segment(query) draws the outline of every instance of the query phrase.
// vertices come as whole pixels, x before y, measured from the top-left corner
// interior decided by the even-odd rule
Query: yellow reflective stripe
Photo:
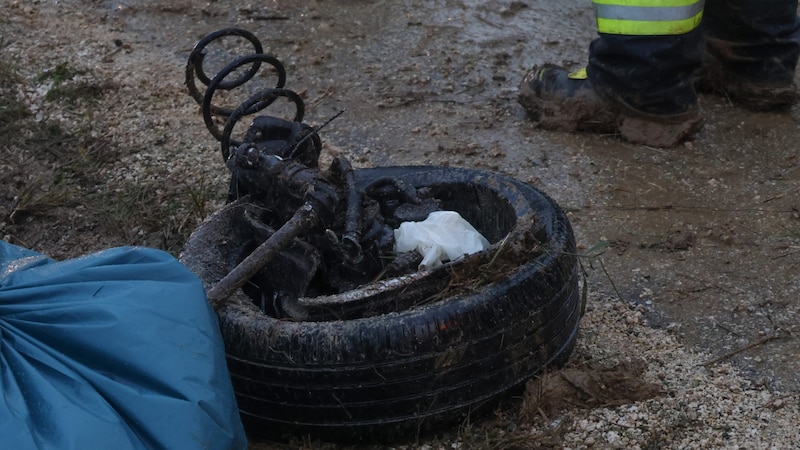
[[[592,0],[597,20],[598,29],[599,33],[629,35],[674,35],[687,33],[695,28],[701,23],[705,0]]]
[[[578,80],[583,80],[588,79],[588,75],[585,67],[570,73],[569,72],[568,77],[569,79]]]
[[[594,4],[625,6],[652,7],[675,7],[692,5],[704,3],[704,0],[593,0]]]
[[[689,19],[677,21],[645,21],[629,20],[607,19],[597,19],[598,29],[599,33],[623,35],[653,36],[660,35],[678,35],[688,33],[697,27],[702,20],[702,12]]]

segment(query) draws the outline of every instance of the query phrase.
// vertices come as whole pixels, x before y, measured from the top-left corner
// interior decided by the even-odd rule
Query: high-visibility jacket
[[[599,38],[592,42],[585,74],[575,73],[589,78],[595,90],[608,97],[618,98],[641,112],[664,115],[680,114],[697,103],[697,97],[693,87],[694,78],[701,65],[706,50],[720,59],[731,72],[748,79],[779,83],[792,83],[800,52],[800,19],[797,15],[798,0],[592,0],[595,9]]]
[[[678,35],[688,33],[700,25],[702,19],[705,0],[593,0],[598,29],[600,33],[620,35],[645,36]]]

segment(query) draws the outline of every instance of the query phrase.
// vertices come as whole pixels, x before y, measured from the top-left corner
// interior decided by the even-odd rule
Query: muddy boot
[[[793,80],[793,72],[778,76],[750,77],[730,67],[709,53],[704,63],[700,76],[696,85],[699,92],[718,94],[726,97],[734,104],[755,111],[770,111],[787,109],[798,102],[797,88]]]
[[[796,103],[798,98],[794,82],[796,65],[800,56],[800,19],[797,15],[798,0],[707,0],[703,21],[705,33],[703,68],[697,87],[701,91],[723,94],[735,104],[756,111],[784,109]]]
[[[586,131],[600,133],[616,133],[629,142],[656,147],[670,147],[675,146],[701,129],[704,121],[699,115],[697,106],[694,105],[685,112],[679,114],[663,115],[644,113],[626,104],[622,100],[599,94],[583,71],[570,74],[566,69],[553,65],[546,65],[540,68],[535,68],[524,77],[519,89],[519,102],[527,111],[537,125],[543,129],[566,131]]]

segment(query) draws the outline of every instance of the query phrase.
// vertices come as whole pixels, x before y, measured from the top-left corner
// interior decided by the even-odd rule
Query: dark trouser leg
[[[723,69],[731,74],[748,80],[777,85],[787,85],[793,82],[795,69],[800,55],[800,20],[797,15],[798,0],[707,0],[704,14],[703,27],[706,33],[706,47],[709,53],[721,63]]]
[[[699,27],[685,34],[657,36],[640,36],[603,34],[591,43],[587,72],[595,88],[600,94],[622,102],[635,109],[648,114],[668,115],[681,114],[695,107],[697,98],[692,81],[694,75],[700,67],[703,54],[702,48],[703,36],[702,31]]]
[[[693,78],[701,65],[703,54],[703,35],[700,26],[705,0],[676,1],[654,0],[593,0],[600,38],[591,43],[589,62],[585,71],[569,72],[564,68],[552,65],[537,66],[525,76],[520,86],[519,101],[539,127],[560,130],[581,130],[601,132],[617,132],[626,141],[659,147],[671,147],[691,136],[702,127],[703,119],[699,116]]]

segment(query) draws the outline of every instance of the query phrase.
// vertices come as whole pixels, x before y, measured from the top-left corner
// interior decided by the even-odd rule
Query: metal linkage
[[[266,215],[253,213],[242,219],[254,228],[254,240],[259,244],[255,251],[208,293],[214,307],[220,306],[229,295],[270,264],[281,264],[281,257],[315,273],[300,279],[309,284],[298,292],[315,291],[321,294],[340,292],[379,276],[393,247],[393,228],[400,220],[395,213],[402,204],[404,217],[417,215],[420,221],[436,206],[434,200],[421,201],[415,189],[407,189],[400,180],[381,179],[359,191],[354,171],[349,161],[341,156],[334,158],[328,171],[319,168],[322,145],[318,132],[342,112],[315,129],[304,123],[305,105],[298,93],[285,88],[286,73],[282,64],[274,57],[263,53],[263,46],[251,32],[235,28],[228,28],[209,34],[197,43],[189,56],[186,68],[186,84],[192,97],[201,106],[206,127],[220,143],[222,155],[232,175],[228,199],[232,201],[246,196],[258,211],[269,211]],[[238,36],[251,42],[254,53],[235,59],[211,78],[203,68],[208,45],[227,36]],[[255,77],[264,62],[277,72],[277,86],[260,90],[232,110],[213,105],[215,91],[237,89]],[[290,120],[265,115],[257,116],[241,140],[232,137],[235,125],[244,117],[263,111],[280,98],[285,98],[295,105],[295,116]],[[294,301],[268,280],[262,284],[262,308],[280,314],[281,304]],[[226,79],[238,69],[245,66],[250,66],[233,80]],[[225,118],[225,125],[220,132],[213,116]],[[197,80],[206,86],[204,94],[198,90]]]

